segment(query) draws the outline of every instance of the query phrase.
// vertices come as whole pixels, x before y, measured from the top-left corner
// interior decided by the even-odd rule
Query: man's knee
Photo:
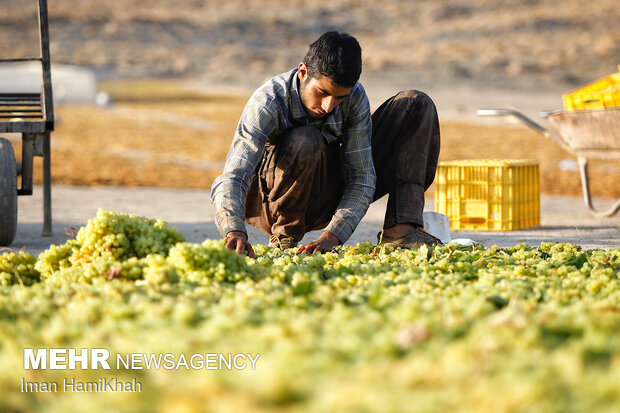
[[[411,110],[423,111],[428,112],[432,114],[436,113],[436,108],[434,103],[430,96],[423,92],[418,90],[412,89],[404,90],[398,93],[395,98],[395,101],[406,106]]]
[[[280,150],[290,156],[295,157],[298,163],[305,164],[313,164],[320,160],[324,149],[325,143],[321,131],[315,127],[309,126],[298,126],[290,129],[284,134],[280,143],[281,147]]]

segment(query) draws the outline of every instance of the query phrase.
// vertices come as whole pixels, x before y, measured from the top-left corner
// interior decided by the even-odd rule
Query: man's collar
[[[291,112],[294,119],[299,119],[307,117],[307,113],[302,103],[299,91],[300,89],[300,81],[297,75],[297,69],[295,69],[292,76],[291,81],[290,91],[291,97]]]

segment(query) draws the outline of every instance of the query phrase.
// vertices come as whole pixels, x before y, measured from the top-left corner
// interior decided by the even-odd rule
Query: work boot
[[[274,234],[270,236],[269,242],[269,246],[273,248],[277,248],[284,249],[293,248],[297,246],[297,241],[292,237],[281,234]]]
[[[418,247],[424,244],[429,245],[438,245],[442,244],[441,240],[425,231],[423,228],[413,226],[409,233],[402,237],[398,238],[391,238],[384,235],[382,237],[382,232],[379,232],[377,236],[379,244],[380,243],[387,246],[405,248],[413,248]]]

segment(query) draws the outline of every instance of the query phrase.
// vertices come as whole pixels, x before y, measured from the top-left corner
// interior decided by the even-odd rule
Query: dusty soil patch
[[[111,93],[114,104],[106,108],[91,106],[61,106],[57,108],[58,122],[52,141],[52,176],[55,183],[77,185],[147,186],[181,188],[209,188],[214,178],[220,173],[240,114],[248,96],[204,95],[179,87],[179,83],[171,80],[143,80],[139,81],[116,81],[102,84],[101,88]],[[441,122],[442,140],[441,160],[488,158],[530,158],[540,163],[542,193],[552,194],[581,195],[581,187],[578,170],[561,170],[560,165],[576,166],[570,155],[548,140],[524,127],[452,122]],[[620,162],[596,162],[592,164],[591,170],[593,195],[605,197],[620,197],[617,179],[620,174]],[[34,180],[40,183],[40,172],[36,171]],[[15,141],[18,158],[20,141]],[[40,170],[40,161],[34,166]]]
[[[544,90],[559,94],[615,71],[620,53],[620,32],[616,29],[620,16],[617,0],[543,0],[539,1],[455,0],[427,1],[391,0],[327,2],[257,0],[252,2],[179,0],[173,4],[163,0],[135,1],[54,0],[49,5],[52,62],[90,66],[101,78],[178,76],[191,77],[205,83],[256,87],[262,79],[296,65],[310,42],[326,30],[336,29],[356,35],[364,50],[364,75],[431,85],[487,85],[508,90]],[[207,188],[220,170],[238,118],[247,96],[205,95],[180,90],[173,81],[109,81],[101,87],[111,93],[117,103],[109,109],[69,106],[57,108],[59,122],[53,136],[53,176],[55,182],[76,185],[136,185]],[[442,159],[481,158],[532,158],[540,162],[542,191],[555,194],[580,194],[579,172],[559,169],[560,162],[571,157],[554,144],[525,129],[443,122]],[[0,48],[2,57],[20,57],[37,55],[36,2],[5,0],[0,11]],[[620,175],[617,163],[596,162],[591,168],[593,194],[600,196],[618,196],[616,177]]]
[[[325,31],[335,29],[351,33],[359,39],[364,51],[365,71],[369,74],[382,74],[393,69],[406,71],[406,77],[429,77],[441,82],[451,79],[468,81],[475,80],[500,86],[547,88],[569,88],[608,74],[616,68],[620,54],[620,33],[617,29],[620,13],[617,0],[419,0],[347,0],[335,1],[267,0],[241,1],[219,0],[202,1],[190,0],[106,0],[55,0],[49,2],[52,61],[57,62],[92,67],[101,75],[108,77],[188,76],[203,77],[215,82],[235,83],[247,80],[252,84],[298,63],[309,44]],[[37,54],[36,2],[4,0],[0,12],[0,50],[10,51],[16,57]]]

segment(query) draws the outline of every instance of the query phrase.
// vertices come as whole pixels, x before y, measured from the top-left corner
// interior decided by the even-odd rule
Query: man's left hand
[[[317,240],[306,244],[301,246],[297,252],[298,254],[302,253],[311,254],[318,252],[324,253],[332,250],[336,246],[340,244],[340,240],[335,235],[328,231],[323,231]]]

